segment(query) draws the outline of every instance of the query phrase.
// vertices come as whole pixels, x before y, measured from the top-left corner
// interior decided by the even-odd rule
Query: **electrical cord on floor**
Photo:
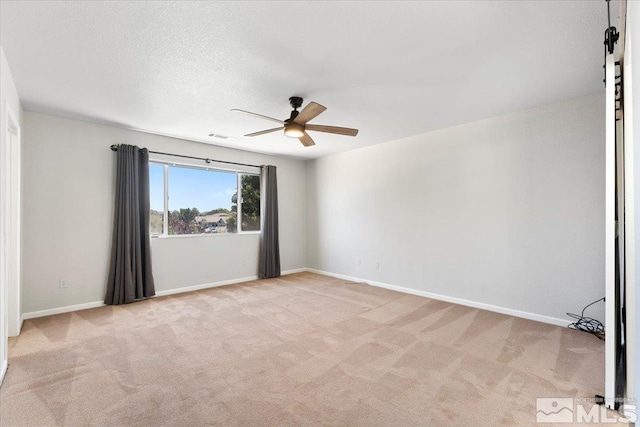
[[[605,330],[604,326],[600,321],[584,316],[585,310],[592,305],[598,302],[606,300],[604,297],[589,304],[583,308],[581,315],[567,313],[567,315],[577,320],[577,321],[568,325],[568,327],[574,329],[591,333],[600,339],[604,340],[605,336]]]

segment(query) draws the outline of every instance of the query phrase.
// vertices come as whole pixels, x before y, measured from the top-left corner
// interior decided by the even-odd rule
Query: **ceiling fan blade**
[[[274,128],[256,132],[245,135],[243,136],[248,137],[253,137],[269,133],[284,129],[284,127],[277,127],[279,128]]]
[[[315,125],[311,124],[304,125],[306,130],[316,131],[337,134],[351,136],[356,136],[358,133],[358,129],[347,128],[334,126]]]
[[[302,144],[306,147],[312,146],[316,144],[315,143],[311,137],[305,132],[302,136],[298,138]]]
[[[263,115],[243,110],[239,109],[231,109],[232,112],[239,112],[251,115],[265,119],[280,123],[284,123],[284,121]]]
[[[314,102],[310,102],[310,103],[306,105],[303,109],[293,121],[300,124],[305,124],[326,110],[326,107],[323,106]]]

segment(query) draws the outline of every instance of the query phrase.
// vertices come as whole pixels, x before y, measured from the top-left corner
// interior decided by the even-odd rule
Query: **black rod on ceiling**
[[[163,152],[151,151],[150,149],[149,153],[164,155],[176,157],[192,159],[205,161],[208,164],[213,162],[220,163],[236,165],[252,167],[261,168],[261,166],[257,165],[242,163],[226,161],[207,158],[196,157],[176,154],[169,153]],[[117,151],[119,146],[115,144],[110,147],[112,151]]]

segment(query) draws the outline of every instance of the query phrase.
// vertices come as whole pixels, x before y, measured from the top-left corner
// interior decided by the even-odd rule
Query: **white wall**
[[[596,94],[590,96],[429,133],[319,159],[309,164],[307,177],[308,225],[308,266],[315,269],[533,314],[554,319],[566,319],[565,311],[578,313],[586,304],[604,296],[604,95]],[[599,304],[590,314],[603,320],[604,304]]]
[[[283,271],[306,267],[560,319],[603,295],[604,149],[603,95],[595,95],[477,122],[319,159],[306,165],[300,161],[233,150],[58,117],[26,112],[24,116],[23,160],[23,257],[24,309],[26,313],[102,300],[105,288],[112,221],[115,154],[108,149],[111,144],[130,143],[156,150],[258,164],[269,163],[278,166]],[[154,272],[158,292],[256,275],[258,235],[221,235],[152,240]],[[589,314],[602,319],[603,306],[599,305]],[[67,281],[68,289],[58,289],[59,279]]]
[[[132,144],[152,150],[254,164],[272,164],[278,166],[279,213],[282,271],[306,267],[305,164],[301,161],[224,148],[47,115],[26,112],[24,116],[25,128],[23,142],[23,235],[24,313],[99,301],[103,299],[106,286],[113,212],[116,156],[109,148],[111,144]],[[256,276],[259,234],[248,235],[221,235],[152,239],[152,253],[156,291],[161,291]],[[69,288],[59,289],[58,280],[65,280]]]
[[[4,224],[0,224],[0,382],[7,367],[7,336],[19,334],[21,312],[20,307],[20,262],[19,227],[19,200],[20,170],[19,153],[20,147],[19,130],[22,126],[22,109],[13,78],[4,54],[0,47],[0,220]],[[10,139],[10,126],[9,119],[10,115],[16,120],[18,138]]]

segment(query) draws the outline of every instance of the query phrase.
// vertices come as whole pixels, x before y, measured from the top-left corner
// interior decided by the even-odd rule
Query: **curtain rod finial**
[[[112,151],[117,151],[118,149],[118,145],[114,144],[110,146],[110,147]]]

